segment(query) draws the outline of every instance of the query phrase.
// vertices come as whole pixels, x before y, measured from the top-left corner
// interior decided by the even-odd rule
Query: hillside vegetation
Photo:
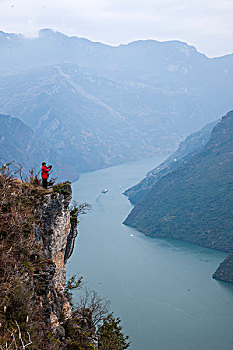
[[[148,235],[156,237],[167,237],[177,239],[220,250],[227,252],[232,252],[233,248],[233,201],[233,188],[232,184],[233,164],[233,111],[231,111],[214,127],[210,139],[204,148],[184,165],[160,179],[134,208],[127,218],[124,223],[138,229]]]

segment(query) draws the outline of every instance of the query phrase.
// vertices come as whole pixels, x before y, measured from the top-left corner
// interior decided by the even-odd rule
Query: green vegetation
[[[108,350],[120,350],[127,349],[130,344],[128,336],[125,336],[120,325],[121,321],[120,318],[115,318],[113,313],[109,313],[110,303],[109,301],[100,297],[97,292],[89,289],[82,290],[83,284],[83,277],[72,276],[67,283],[66,290],[66,294],[68,297],[70,302],[73,306],[73,317],[67,321],[65,325],[66,333],[66,350],[76,349],[83,350],[89,349]],[[75,289],[80,289],[80,295],[76,304],[76,306],[73,300],[73,293]]]
[[[65,195],[68,195],[69,194],[69,190],[68,189],[67,184],[71,184],[69,183],[71,182],[67,181],[63,183],[60,183],[53,185],[53,192]]]
[[[128,341],[129,337],[124,335],[122,332],[122,326],[120,325],[121,321],[119,318],[115,318],[114,319],[113,314],[109,314],[104,320],[103,325],[101,325],[98,329],[97,333],[99,338],[99,349],[101,350],[114,349],[121,350],[126,349],[128,348],[130,344]]]
[[[227,256],[227,257],[220,265],[217,270],[213,275],[213,278],[226,282],[231,283],[233,284],[233,252]]]
[[[75,290],[79,288],[81,288],[83,281],[83,276],[82,276],[78,278],[77,279],[77,275],[73,275],[67,282],[65,289],[65,294],[68,299],[71,305],[72,303],[73,305],[73,293],[72,295],[73,290]]]
[[[81,214],[82,215],[86,214],[91,207],[90,206],[88,203],[81,203],[79,204],[75,201],[73,201],[73,203],[70,209],[70,217],[71,223],[77,224],[79,223],[78,218]]]

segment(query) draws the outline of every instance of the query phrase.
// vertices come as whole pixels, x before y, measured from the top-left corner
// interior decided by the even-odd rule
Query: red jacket
[[[51,169],[51,166],[46,167],[46,166],[43,165],[42,168],[41,175],[42,179],[48,179],[49,175],[48,173]]]

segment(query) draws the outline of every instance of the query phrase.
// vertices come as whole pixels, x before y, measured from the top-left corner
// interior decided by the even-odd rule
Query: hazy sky
[[[210,56],[218,56],[233,52],[233,0],[0,0],[0,30],[20,33],[30,36],[35,36],[39,29],[46,28],[51,28],[69,35],[74,35],[88,38],[94,41],[99,41],[113,45],[124,43],[139,39],[155,39],[161,41],[176,39],[183,41],[195,46],[198,50]]]

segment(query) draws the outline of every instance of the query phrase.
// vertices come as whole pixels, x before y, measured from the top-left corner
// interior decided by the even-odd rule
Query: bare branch
[[[82,314],[87,308],[91,311],[92,315],[92,318],[94,325],[100,324],[99,323],[104,320],[109,311],[110,305],[110,301],[100,297],[96,291],[86,289],[83,295],[81,296],[77,306],[78,306],[78,308],[77,313]]]

